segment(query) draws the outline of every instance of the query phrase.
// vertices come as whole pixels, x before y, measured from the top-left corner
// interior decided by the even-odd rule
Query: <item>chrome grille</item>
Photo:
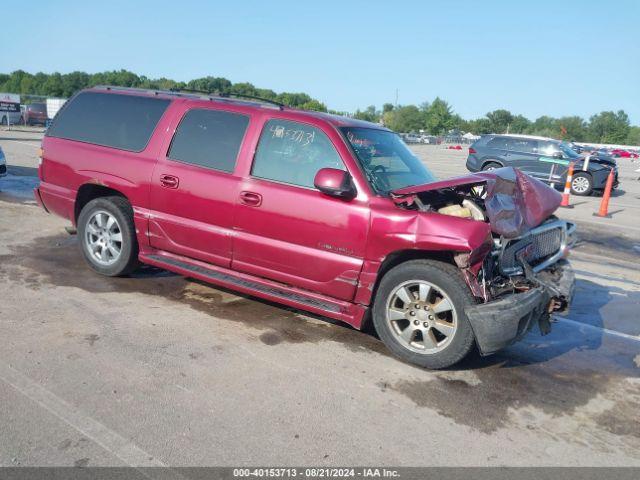
[[[542,226],[535,230],[525,237],[509,241],[505,246],[502,252],[499,264],[503,273],[508,274],[512,274],[521,272],[522,268],[517,258],[520,252],[524,252],[524,258],[528,263],[534,267],[560,251],[563,247],[565,236],[565,229],[561,226],[557,226],[549,228]]]

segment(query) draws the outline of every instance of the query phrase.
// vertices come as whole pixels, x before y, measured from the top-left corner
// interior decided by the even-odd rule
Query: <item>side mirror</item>
[[[318,190],[327,195],[340,198],[351,199],[355,197],[357,193],[352,181],[350,175],[347,171],[331,168],[321,168],[316,174],[314,180],[314,185]]]
[[[564,158],[562,153],[560,152],[554,152],[552,156],[557,159],[562,159]]]

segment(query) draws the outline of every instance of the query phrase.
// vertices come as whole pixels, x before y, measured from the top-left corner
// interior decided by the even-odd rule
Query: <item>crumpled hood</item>
[[[493,232],[508,238],[518,237],[545,221],[559,206],[561,202],[561,194],[540,181],[523,173],[519,170],[511,167],[506,167],[490,171],[477,173],[422,185],[403,188],[390,192],[395,199],[400,199],[425,192],[433,192],[447,189],[460,190],[464,188],[482,185],[486,185],[485,207],[487,216]]]

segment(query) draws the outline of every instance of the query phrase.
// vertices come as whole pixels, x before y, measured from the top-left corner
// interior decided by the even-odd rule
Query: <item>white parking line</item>
[[[619,332],[605,328],[592,325],[581,322],[564,317],[554,316],[554,319],[560,323],[564,323],[578,328],[601,332],[610,335],[638,342],[640,342],[640,336],[636,336]]]
[[[165,467],[166,465],[138,447],[125,438],[93,419],[83,414],[79,409],[60,398],[10,366],[0,362],[0,379],[72,427],[130,466],[139,467]]]

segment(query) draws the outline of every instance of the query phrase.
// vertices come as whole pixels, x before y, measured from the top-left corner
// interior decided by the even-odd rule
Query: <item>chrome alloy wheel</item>
[[[572,179],[571,188],[577,193],[584,193],[589,190],[590,186],[589,179],[585,178],[584,176],[580,176]]]
[[[121,229],[115,217],[109,213],[103,210],[99,210],[92,215],[89,219],[86,226],[84,240],[87,251],[95,262],[101,265],[106,266],[111,265],[119,259],[122,251],[123,242]]]
[[[446,348],[453,338],[456,332],[458,323],[456,310],[447,294],[438,287],[428,282],[421,280],[411,280],[400,285],[388,296],[386,318],[391,330],[397,341],[401,343],[404,347],[414,352],[424,354],[434,354]]]

